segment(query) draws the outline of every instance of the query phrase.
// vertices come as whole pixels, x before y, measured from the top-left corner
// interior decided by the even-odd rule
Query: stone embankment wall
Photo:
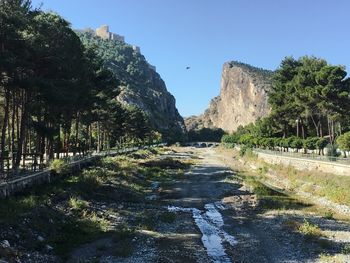
[[[264,153],[259,152],[255,152],[258,156],[258,158],[262,159],[266,162],[272,164],[280,164],[288,166],[292,166],[298,170],[302,170],[319,171],[326,173],[331,173],[339,175],[350,176],[350,165],[341,164],[334,162],[330,162],[314,160],[293,157],[287,156],[281,156]]]

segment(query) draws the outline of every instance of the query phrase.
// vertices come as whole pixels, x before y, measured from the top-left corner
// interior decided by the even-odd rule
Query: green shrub
[[[329,219],[334,219],[334,213],[330,210],[326,211],[324,214],[324,218]]]
[[[71,196],[68,202],[69,206],[74,210],[81,210],[87,207],[88,207],[88,202],[77,197],[72,196],[72,198]]]
[[[319,140],[319,138],[317,137],[308,137],[307,139],[303,140],[303,146],[305,149],[314,150],[317,148],[317,143]]]
[[[241,147],[239,153],[239,154],[242,158],[244,156],[251,157],[256,157],[256,156],[253,151],[252,147],[245,145]]]
[[[346,254],[350,254],[350,245],[348,242],[346,245],[345,243],[342,249],[342,253],[348,255]]]
[[[83,172],[78,178],[80,185],[84,192],[90,192],[94,191],[103,183],[103,179],[105,176],[105,174],[103,170],[99,169],[92,169],[88,170],[84,170]]]
[[[322,236],[322,232],[320,228],[316,225],[309,222],[308,220],[304,219],[304,223],[298,227],[298,232],[302,234],[307,238],[318,238]]]
[[[254,139],[255,137],[253,135],[249,134],[245,134],[240,137],[238,142],[241,144],[245,145],[249,147],[252,147],[254,143]]]
[[[328,159],[331,161],[336,161],[336,158],[340,156],[340,152],[339,154],[337,150],[338,148],[339,147],[335,144],[329,144],[326,146]]]
[[[340,149],[343,151],[350,151],[350,132],[346,132],[348,133],[345,133],[341,135],[337,138],[337,144],[338,144]]]
[[[225,134],[221,139],[222,144],[223,143],[230,144],[235,144],[239,141],[240,137],[239,135],[235,134],[229,135]]]
[[[303,140],[300,138],[293,136],[295,137],[291,137],[291,141],[290,144],[291,148],[297,149],[298,150],[302,148],[303,146]]]
[[[328,140],[324,138],[319,138],[317,142],[316,143],[316,147],[319,151],[321,154],[321,151],[323,155],[323,151],[326,146],[327,146],[328,142]]]
[[[58,174],[66,174],[70,172],[70,168],[69,166],[64,160],[60,159],[56,159],[51,162],[50,167],[51,170]]]

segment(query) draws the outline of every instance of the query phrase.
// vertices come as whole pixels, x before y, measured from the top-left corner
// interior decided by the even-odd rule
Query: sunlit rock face
[[[271,85],[272,71],[265,70],[253,67],[249,65],[237,62],[226,62],[223,67],[220,95],[211,100],[209,107],[201,116],[191,116],[185,120],[187,130],[198,129],[205,127],[212,128],[221,128],[228,132],[232,132],[236,130],[239,125],[246,125],[255,121],[259,118],[266,116],[270,110],[268,104],[268,97],[267,92]]]

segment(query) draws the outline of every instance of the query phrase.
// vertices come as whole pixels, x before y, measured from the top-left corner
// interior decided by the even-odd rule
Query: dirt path
[[[255,195],[250,192],[235,178],[235,174],[225,166],[221,159],[212,148],[191,149],[183,148],[184,153],[190,153],[190,158],[199,157],[196,164],[190,170],[185,173],[184,179],[176,181],[164,187],[160,194],[162,203],[176,213],[176,219],[170,232],[160,231],[162,236],[157,243],[157,262],[318,262],[321,257],[338,253],[341,248],[337,245],[340,240],[316,239],[307,239],[288,225],[306,219],[321,226],[322,231],[346,232],[348,234],[350,229],[348,224],[325,219],[318,216],[306,215],[293,210],[288,213],[263,212],[257,203]]]

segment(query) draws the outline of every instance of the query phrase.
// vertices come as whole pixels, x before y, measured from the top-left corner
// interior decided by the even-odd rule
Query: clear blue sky
[[[150,63],[156,66],[157,70],[165,81],[170,92],[175,96],[180,113],[184,116],[201,113],[205,110],[211,98],[219,94],[222,64],[226,61],[236,60],[267,69],[275,69],[285,56],[313,55],[327,59],[330,63],[345,65],[350,72],[350,14],[350,0],[97,0],[33,0],[33,6],[37,7],[43,2],[42,9],[55,11],[71,22],[73,28],[97,27],[103,24],[108,24],[111,31],[125,36],[126,42],[140,46],[142,52]],[[190,66],[191,70],[185,70],[186,66]]]

